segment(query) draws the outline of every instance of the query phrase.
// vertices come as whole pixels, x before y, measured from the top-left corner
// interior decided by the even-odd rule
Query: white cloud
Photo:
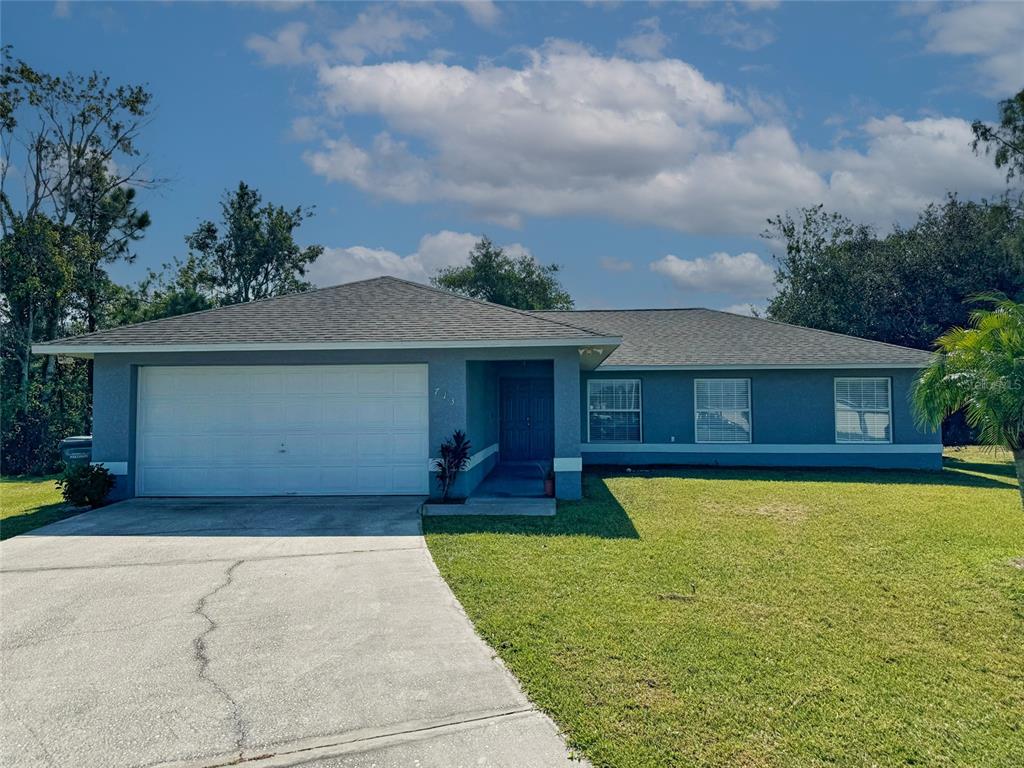
[[[310,60],[310,56],[305,47],[305,37],[309,28],[302,22],[292,22],[281,27],[273,38],[260,35],[252,35],[246,41],[246,47],[260,55],[264,63],[268,65],[296,65],[306,63]]]
[[[323,41],[312,42],[308,40],[311,30],[304,22],[291,22],[281,27],[272,38],[255,34],[246,39],[246,46],[258,54],[266,65],[328,64],[337,60],[360,65],[369,58],[389,55],[403,51],[409,41],[421,40],[429,36],[430,30],[421,22],[378,6],[372,6],[367,10],[359,13],[350,25],[326,33]]]
[[[751,316],[755,316],[755,312],[763,316],[765,308],[764,305],[756,305],[749,303],[740,303],[722,307],[721,311],[740,315]]]
[[[63,19],[70,18],[71,14],[71,5],[70,0],[57,0],[54,4],[52,14],[55,18],[59,18]]]
[[[380,56],[392,54],[404,50],[407,40],[421,40],[429,35],[428,27],[418,21],[386,11],[382,11],[373,6],[369,10],[360,13],[353,24],[330,35],[330,39],[338,56],[343,60],[359,64],[372,55]]]
[[[290,126],[289,133],[289,138],[295,141],[302,142],[308,142],[325,136],[317,118],[312,116],[301,116],[293,119]]]
[[[607,271],[621,273],[633,270],[634,265],[632,261],[610,257],[604,257],[599,262],[602,269]]]
[[[307,271],[307,277],[315,284],[321,287],[386,275],[393,276],[426,284],[432,275],[442,268],[464,264],[468,261],[469,252],[480,239],[480,235],[443,230],[437,233],[425,235],[420,241],[416,251],[404,257],[388,249],[357,246],[334,248],[326,248],[323,254]],[[519,243],[503,246],[510,255],[530,254],[528,250]]]
[[[497,5],[491,0],[464,0],[461,4],[473,21],[473,22],[482,27],[490,28],[495,26],[501,18],[501,12]]]
[[[683,291],[726,294],[740,300],[762,301],[774,293],[774,269],[755,253],[745,252],[734,256],[724,252],[716,252],[709,256],[692,259],[683,259],[670,254],[650,264],[650,269],[669,278],[677,288]]]
[[[977,156],[969,149],[973,135],[968,122],[957,118],[925,118],[914,122],[891,116],[870,120],[861,128],[868,138],[866,151],[841,150],[828,153],[820,159],[824,168],[829,170],[829,192],[826,203],[854,218],[885,226],[896,220],[906,221],[929,203],[942,198],[947,192],[956,191],[966,196],[986,195],[1001,190],[1002,177],[986,158]]]
[[[658,59],[669,42],[669,37],[661,30],[659,17],[651,17],[640,21],[636,23],[634,34],[619,41],[617,47],[619,51],[643,59]]]
[[[701,24],[701,31],[705,34],[716,36],[725,44],[744,51],[753,51],[764,47],[774,42],[776,38],[775,28],[771,21],[762,18],[755,23],[745,18],[742,10],[754,11],[773,10],[776,6],[771,3],[747,3],[740,7],[732,3],[719,3],[705,15]]]
[[[981,91],[993,96],[1004,97],[1014,94],[1024,86],[1024,2],[988,2],[983,3],[957,4],[950,8],[941,7],[926,17],[925,31],[929,39],[927,49],[932,52],[977,57],[976,68],[981,78]]]
[[[911,121],[892,114],[844,129],[844,143],[837,150],[799,146],[783,123],[786,106],[754,92],[742,97],[679,59],[639,60],[601,56],[577,44],[551,40],[539,49],[527,50],[520,66],[497,66],[484,61],[473,68],[437,61],[395,61],[371,65],[321,64],[317,70],[321,97],[331,120],[297,123],[293,134],[321,137],[302,155],[312,171],[328,180],[352,185],[376,197],[408,203],[451,202],[463,205],[482,219],[515,228],[523,217],[580,215],[610,217],[696,233],[759,235],[767,218],[787,209],[821,203],[867,222],[882,225],[912,220],[922,206],[955,190],[966,198],[999,193],[1005,186],[1000,172],[970,150],[971,128],[962,119],[934,117]],[[381,124],[371,139],[356,139],[339,129],[337,119],[351,114],[376,118]]]

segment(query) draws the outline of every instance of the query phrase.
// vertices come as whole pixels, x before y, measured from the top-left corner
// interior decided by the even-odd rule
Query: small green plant
[[[440,486],[443,500],[448,500],[451,489],[459,472],[463,471],[468,463],[471,444],[462,430],[456,430],[451,437],[442,443],[440,447],[440,458],[435,461],[438,482]]]
[[[67,467],[62,477],[57,482],[65,501],[75,506],[87,506],[94,508],[102,506],[107,496],[115,483],[115,479],[108,469],[101,466],[93,465],[87,464],[74,464]]]

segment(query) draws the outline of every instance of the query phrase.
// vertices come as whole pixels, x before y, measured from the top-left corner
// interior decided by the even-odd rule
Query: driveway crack
[[[210,591],[199,598],[193,610],[193,614],[203,619],[208,626],[193,640],[192,646],[194,659],[197,663],[199,679],[212,687],[224,700],[229,705],[232,716],[235,745],[240,757],[246,740],[246,725],[241,715],[240,706],[224,686],[212,677],[209,670],[211,662],[207,639],[219,626],[207,611],[207,602],[220,592],[232,584],[235,571],[245,560],[235,560],[224,572],[224,580]]]

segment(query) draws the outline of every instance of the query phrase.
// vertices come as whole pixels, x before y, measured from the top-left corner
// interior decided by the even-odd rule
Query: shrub
[[[437,477],[442,493],[442,498],[447,500],[452,486],[458,473],[464,469],[469,460],[470,443],[463,431],[457,429],[451,437],[440,446],[440,458],[436,460]]]
[[[75,506],[87,506],[94,508],[101,506],[115,483],[115,478],[105,467],[92,465],[87,464],[75,464],[67,467],[62,478],[56,482],[60,487],[65,501]]]

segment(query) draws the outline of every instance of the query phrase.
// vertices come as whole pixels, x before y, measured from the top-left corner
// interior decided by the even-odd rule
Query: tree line
[[[308,289],[305,269],[323,253],[320,245],[299,246],[295,232],[315,210],[266,203],[258,191],[242,182],[223,196],[217,221],[204,221],[184,238],[184,255],[132,285],[121,285],[108,274],[112,264],[133,262],[151,220],[138,195],[165,182],[152,173],[141,139],[154,114],[154,96],[141,85],[116,85],[100,73],[55,75],[38,71],[4,48],[0,87],[0,373],[0,460],[4,474],[43,473],[57,469],[59,439],[91,430],[92,361],[31,355],[32,343]],[[1001,103],[999,123],[975,122],[975,152],[991,152],[996,166],[1007,170],[1007,193],[995,201],[961,201],[955,195],[922,211],[915,225],[882,234],[817,205],[770,219],[765,235],[784,247],[777,255],[777,294],[767,305],[768,318],[925,349],[947,328],[966,324],[972,294],[995,291],[1018,299],[1024,291],[1024,204],[1011,182],[1024,176],[1024,91]],[[433,284],[465,295],[524,309],[568,309],[574,300],[559,282],[559,265],[542,265],[529,255],[511,255],[485,237],[471,251],[467,265],[445,269],[432,277]]]

